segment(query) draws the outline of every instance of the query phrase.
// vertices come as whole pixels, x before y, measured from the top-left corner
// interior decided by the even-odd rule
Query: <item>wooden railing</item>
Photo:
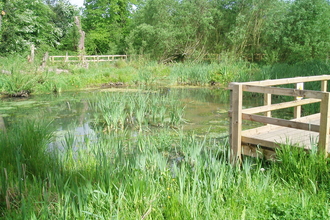
[[[66,55],[64,56],[49,56],[49,61],[54,62],[109,62],[122,59],[127,59],[127,55],[89,55],[71,56]]]
[[[319,139],[318,146],[320,152],[328,153],[330,120],[330,96],[327,90],[327,81],[330,80],[330,75],[320,75],[322,76],[301,77],[271,80],[259,81],[243,83],[238,83],[234,82],[229,85],[229,89],[231,90],[231,108],[229,115],[231,119],[230,128],[231,161],[234,163],[241,160],[242,150],[242,120],[249,120],[259,122],[266,124],[275,125],[283,127],[319,132]],[[308,123],[301,122],[301,120],[294,120],[301,117],[301,105],[321,102],[320,109],[320,125],[312,125]],[[247,109],[243,109],[243,92],[264,93],[264,105]],[[275,110],[284,109],[285,108],[294,107],[294,113],[293,120],[287,120],[272,117],[271,112]],[[272,95],[294,96],[296,100],[288,102],[275,104],[271,102]],[[314,81],[321,81],[321,91],[303,90],[303,83],[311,82]],[[273,87],[284,84],[295,84],[297,85],[296,89]],[[264,113],[264,115],[255,115],[259,113]],[[273,146],[264,146],[268,148]]]

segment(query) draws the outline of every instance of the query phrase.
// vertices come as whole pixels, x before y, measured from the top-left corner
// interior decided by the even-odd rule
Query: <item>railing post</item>
[[[329,116],[330,118],[330,106],[329,108],[330,102],[330,93],[326,93],[328,92],[324,93],[321,103],[320,110],[321,115],[320,118],[320,124],[319,141],[318,145],[320,153],[324,153],[326,157],[328,153],[329,136],[330,124]]]
[[[267,93],[267,95],[265,92],[264,97],[264,105],[266,106],[270,106],[271,104],[271,94]],[[267,117],[271,117],[271,111],[267,111],[266,113],[265,111],[265,116]]]
[[[68,62],[68,58],[69,60],[68,56],[68,52],[66,52],[65,61],[66,62]]]
[[[232,164],[236,166],[237,162],[241,163],[242,157],[241,159],[242,149],[241,141],[242,119],[242,98],[243,93],[242,88],[242,84],[236,83],[231,83],[231,112],[230,133],[230,159]]]
[[[294,107],[294,118],[300,118],[301,116],[301,105]],[[297,83],[296,85],[296,89],[301,90],[305,89],[304,88],[304,83]],[[298,100],[302,100],[303,97],[297,97],[294,99]]]
[[[321,91],[326,92],[327,92],[327,80],[323,80],[322,82],[321,80]]]

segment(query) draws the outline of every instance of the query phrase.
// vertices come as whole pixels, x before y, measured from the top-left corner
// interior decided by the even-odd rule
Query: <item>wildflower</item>
[[[261,168],[260,171],[263,172],[266,170],[263,168]]]

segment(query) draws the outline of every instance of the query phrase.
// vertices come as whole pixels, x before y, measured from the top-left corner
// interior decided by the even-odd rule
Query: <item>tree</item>
[[[283,22],[283,31],[281,41],[283,47],[281,47],[281,59],[284,61],[288,61],[293,62],[311,59],[324,59],[328,56],[328,52],[330,49],[330,6],[328,0],[297,0],[292,2],[286,15],[286,18]]]
[[[2,19],[2,25],[0,35],[0,49],[1,53],[21,53],[29,50],[32,44],[37,47],[56,48],[62,48],[60,47],[61,42],[70,31],[70,27],[73,27],[73,23],[74,21],[73,16],[78,14],[78,9],[68,3],[67,1],[61,0],[54,2],[54,5],[49,5],[40,0],[32,0],[28,1],[22,0],[13,0],[9,1],[7,0],[2,3],[4,9],[6,13]]]
[[[126,35],[127,35],[127,28],[129,24],[130,20],[131,3],[127,0],[86,0],[84,6],[85,4],[85,9],[83,13],[83,28],[86,33],[86,52],[96,54],[113,53],[124,53],[124,47],[123,43]]]
[[[264,53],[270,42],[266,39],[267,34],[273,33],[280,27],[274,27],[274,29],[268,28],[267,30],[267,26],[274,24],[276,24],[278,17],[276,12],[278,9],[281,1],[273,0],[275,1],[263,0],[247,0],[243,1],[237,1],[235,7],[238,12],[235,18],[235,22],[233,28],[229,31],[227,35],[231,42],[231,49],[240,57],[245,57],[250,59],[253,61],[257,59],[260,59],[260,55]]]
[[[6,1],[4,4],[4,10],[6,11],[6,15],[3,18],[1,34],[0,45],[0,52],[5,53],[22,52],[29,49],[31,44],[39,45],[45,43],[49,44],[53,46],[56,44],[56,36],[53,25],[50,23],[48,18],[51,16],[52,12],[44,3],[38,0],[25,1],[23,0],[13,0],[11,1]]]
[[[208,41],[213,25],[212,8],[211,8],[208,0],[195,0],[191,1],[187,0],[148,0],[140,2],[138,6],[135,14],[133,18],[133,27],[128,38],[126,39],[131,53],[141,53],[148,54],[159,59],[160,61],[172,56],[185,56],[194,55],[207,50]]]
[[[49,2],[49,6],[53,12],[53,16],[51,19],[52,23],[54,24],[57,31],[57,35],[58,39],[57,39],[59,43],[56,48],[61,50],[65,50],[76,51],[78,42],[80,37],[78,29],[74,22],[74,18],[79,15],[79,9],[72,5],[68,1],[64,0],[53,0]]]

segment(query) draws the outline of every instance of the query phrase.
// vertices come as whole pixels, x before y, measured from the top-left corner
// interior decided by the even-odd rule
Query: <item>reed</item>
[[[258,218],[269,219],[285,219],[293,217],[299,219],[327,219],[329,215],[327,188],[328,179],[324,178],[314,179],[303,166],[294,166],[300,169],[292,169],[290,164],[300,164],[282,158],[281,163],[269,164],[262,161],[246,159],[241,168],[230,166],[227,162],[226,140],[222,142],[212,140],[207,137],[199,138],[193,134],[180,131],[165,130],[154,132],[144,132],[133,135],[128,132],[99,133],[97,141],[76,142],[70,133],[65,140],[66,148],[56,150],[57,169],[46,166],[39,167],[45,175],[30,172],[28,164],[20,170],[11,168],[10,164],[16,164],[16,157],[6,157],[6,162],[1,162],[1,179],[2,185],[0,197],[1,218],[11,218],[88,219],[98,218],[103,219],[218,219]],[[318,176],[325,175],[329,167],[324,160],[307,167],[317,170],[321,168]],[[304,175],[311,180],[309,185],[314,187],[307,187],[308,181],[301,185],[300,175]],[[48,139],[46,135],[45,140],[34,138],[34,144],[41,142],[46,143]],[[33,130],[39,131],[41,127],[33,126]],[[294,160],[300,160],[293,153]],[[291,174],[299,174],[297,178]]]
[[[147,91],[132,94],[122,93],[114,93],[97,95],[94,99],[90,101],[90,106],[99,113],[95,118],[95,124],[104,124],[106,127],[105,131],[120,130],[124,131],[127,127],[132,129],[137,128],[140,132],[144,129],[148,129],[148,126],[162,127],[167,126],[178,125],[184,121],[183,114],[184,106],[181,106],[179,102],[171,100],[170,97],[163,96],[162,94]]]
[[[284,146],[278,152],[278,162],[270,162],[246,157],[241,167],[230,166],[228,139],[211,137],[208,132],[202,136],[182,130],[180,126],[184,121],[185,108],[175,99],[171,98],[171,91],[156,92],[148,90],[136,93],[106,93],[95,95],[89,102],[89,106],[97,111],[94,126],[101,127],[95,138],[87,136],[79,141],[72,131],[64,136],[60,147],[50,147],[54,136],[50,122],[30,121],[13,121],[4,131],[0,130],[0,183],[0,218],[7,219],[236,219],[329,219],[329,161],[314,152],[308,153]],[[183,68],[178,67],[184,77],[188,77],[181,82],[207,82],[198,70],[190,75]],[[74,83],[90,71],[84,70],[74,70],[78,72],[60,75],[61,81],[71,76]],[[228,92],[212,92],[221,103],[228,98]],[[102,63],[104,70],[101,76],[108,80],[112,77],[112,73],[106,71],[106,65]],[[198,99],[207,101],[211,90],[206,90]],[[211,74],[220,64],[211,67],[199,67]],[[228,78],[237,77],[231,70],[226,69]],[[49,83],[53,73],[45,76],[45,84]],[[168,67],[162,67],[165,75],[170,73]],[[178,92],[177,97],[185,99],[185,94]],[[123,69],[128,67],[118,65],[114,68]],[[156,70],[149,66],[151,72]],[[253,71],[253,67],[245,67]]]

